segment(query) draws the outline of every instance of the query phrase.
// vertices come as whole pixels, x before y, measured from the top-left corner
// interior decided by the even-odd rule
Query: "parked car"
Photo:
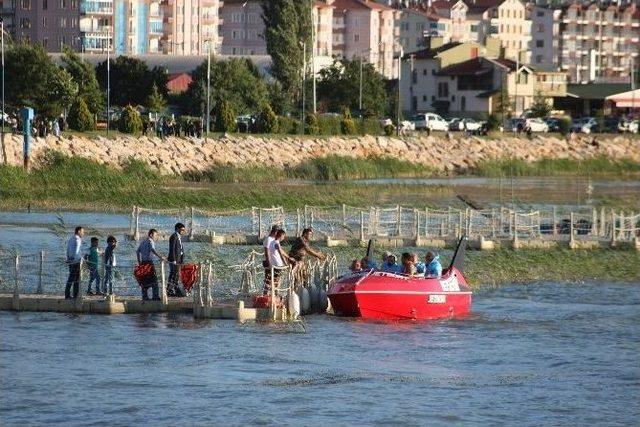
[[[462,119],[458,118],[452,118],[447,120],[450,132],[451,131],[457,131],[461,130],[461,125]]]
[[[560,120],[557,118],[552,117],[548,117],[543,119],[546,124],[547,124],[549,133],[550,132],[559,132],[560,130]]]
[[[240,115],[242,116],[237,116],[236,121],[238,129],[239,132],[243,132],[247,133],[251,131],[252,128],[256,121],[255,117],[251,115]]]
[[[422,114],[418,114],[413,116],[411,120],[414,124],[416,130],[423,130],[427,129],[438,131],[447,131],[449,128],[449,124],[442,117],[437,114],[433,113],[424,113]]]
[[[478,121],[472,118],[466,118],[462,120],[461,126],[461,130],[467,130],[465,131],[475,132],[482,128],[484,122],[482,121]]]
[[[603,131],[609,133],[618,133],[619,131],[619,125],[620,121],[621,120],[616,117],[607,117],[604,119],[603,126]]]
[[[531,129],[531,132],[547,132],[549,131],[549,127],[542,118],[527,118],[525,124],[525,130],[527,126]]]
[[[571,132],[586,133],[588,134],[596,131],[598,126],[597,119],[590,117],[586,117],[582,118],[573,120],[571,127]]]
[[[625,119],[625,120],[620,121],[618,125],[618,130],[621,132],[639,133],[640,121],[638,120],[629,120]]]

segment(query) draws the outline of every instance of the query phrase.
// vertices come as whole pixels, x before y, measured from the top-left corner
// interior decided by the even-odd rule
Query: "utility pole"
[[[111,36],[110,29],[108,26],[107,31],[107,95],[107,131],[106,129],[107,136],[109,135],[110,121],[110,60],[111,40]]]
[[[206,132],[205,141],[210,131],[210,88],[211,66],[211,45],[210,40],[206,40],[208,48],[207,51],[207,104],[206,102],[207,107],[207,111],[205,116],[206,118]]]
[[[517,113],[518,105],[518,94],[519,74],[519,70],[520,66],[519,63],[519,59],[520,51],[518,51],[516,56],[516,60],[515,81],[515,91],[514,95],[515,101],[514,113],[516,117],[518,117]]]
[[[4,141],[5,133],[4,129],[5,125],[5,72],[4,49],[4,21],[0,16],[0,27],[1,49],[1,54],[2,76],[2,120],[2,129],[1,133],[2,147],[4,151]],[[6,164],[7,160],[5,157],[4,161]]]
[[[363,63],[362,54],[360,55],[359,80],[359,114],[362,114],[362,108],[363,88]]]
[[[312,78],[313,100],[313,113],[316,114],[317,110],[317,105],[316,82],[316,58],[315,53],[317,48],[316,31],[316,22],[314,18],[313,12],[313,8],[310,8],[311,19],[312,23],[312,48],[311,52],[312,64]],[[320,17],[319,11],[318,16]]]
[[[400,124],[401,114],[401,85],[402,63],[403,49],[401,45],[398,58],[398,73],[397,86],[398,84],[397,91],[397,120],[396,133],[398,137],[400,134],[401,122]]]
[[[303,87],[302,96],[303,94],[302,101],[302,113],[301,118],[302,134],[306,133],[305,132],[305,128],[306,108],[306,80],[307,72],[306,49],[306,42],[303,42],[302,46],[303,48]]]

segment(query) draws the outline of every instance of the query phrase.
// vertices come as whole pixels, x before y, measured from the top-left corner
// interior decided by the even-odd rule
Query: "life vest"
[[[180,279],[186,292],[189,292],[192,288],[197,279],[198,275],[198,266],[195,264],[183,264],[180,269]]]
[[[143,286],[148,279],[153,276],[154,272],[154,268],[153,264],[149,263],[142,263],[144,264],[139,264],[134,267],[134,276],[139,285]]]
[[[268,295],[255,295],[252,302],[253,304],[253,308],[269,308],[270,304],[270,296]]]

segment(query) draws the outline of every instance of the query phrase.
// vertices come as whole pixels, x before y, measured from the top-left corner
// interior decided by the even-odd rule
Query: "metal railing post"
[[[263,231],[262,224],[262,208],[258,208],[258,239],[261,239],[262,237],[262,229]]]
[[[347,221],[346,216],[346,204],[343,203],[342,206],[342,226],[346,228]]]
[[[140,209],[138,206],[134,206],[135,214],[135,225],[133,237],[134,240],[138,242],[140,235],[139,225]]]
[[[554,205],[552,209],[552,218],[553,224],[552,234],[554,237],[554,239],[557,235],[557,217],[556,206]]]
[[[162,304],[166,306],[168,303],[167,289],[166,272],[165,262],[164,260],[160,262],[161,278],[161,298]]]
[[[364,241],[364,211],[361,210],[360,213],[360,241]]]
[[[41,250],[39,256],[38,280],[38,284],[36,293],[39,294],[43,294],[43,282],[44,264],[45,252]]]
[[[400,236],[401,234],[401,218],[402,214],[400,205],[398,205],[396,206],[397,214],[397,223],[396,230],[397,236]]]
[[[189,237],[189,241],[192,241],[194,236],[194,228],[195,220],[194,222],[195,214],[195,208],[192,206],[190,209],[190,218]]]
[[[425,237],[428,237],[429,217],[429,210],[426,206],[425,208],[425,234],[424,232]]]
[[[14,260],[14,286],[13,295],[12,308],[15,310],[19,310],[19,277],[20,257],[17,253]]]

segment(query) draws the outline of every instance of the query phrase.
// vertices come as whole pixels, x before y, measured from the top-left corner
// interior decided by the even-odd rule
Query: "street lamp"
[[[4,129],[5,125],[5,73],[4,50],[4,21],[0,16],[0,23],[1,55],[2,77],[1,76],[2,84],[2,117],[1,121],[2,125],[1,137],[2,141],[2,145],[4,148],[4,137],[5,133]],[[6,162],[6,159],[3,160]]]
[[[400,124],[401,112],[401,87],[402,59],[404,52],[402,45],[400,48],[398,59],[398,78],[397,85],[398,85],[397,92],[397,120],[396,133],[398,137],[400,134],[401,122]]]

